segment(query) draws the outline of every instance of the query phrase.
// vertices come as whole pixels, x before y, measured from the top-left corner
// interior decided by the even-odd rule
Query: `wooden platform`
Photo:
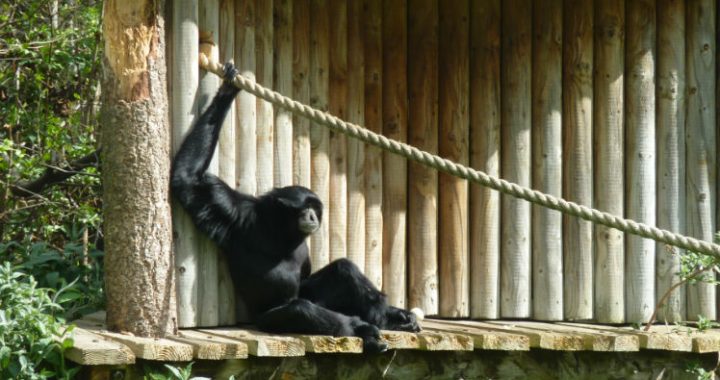
[[[659,350],[703,353],[720,351],[720,330],[700,331],[696,328],[681,326],[655,326],[648,332],[626,327],[571,323],[551,323],[528,321],[468,321],[431,319],[422,322],[423,332],[413,333],[385,331],[382,336],[393,350],[454,351],[489,350],[512,351],[527,351],[533,349],[569,351],[629,352],[643,350]],[[283,357],[302,356],[306,353],[336,353],[357,354],[363,352],[360,338],[301,335],[283,336],[267,334],[248,328],[183,329],[175,336],[162,339],[144,338],[109,332],[104,328],[104,314],[97,313],[75,322],[75,345],[67,354],[68,359],[83,365],[114,365],[133,364],[137,358],[151,360],[174,361],[241,359],[252,357]]]

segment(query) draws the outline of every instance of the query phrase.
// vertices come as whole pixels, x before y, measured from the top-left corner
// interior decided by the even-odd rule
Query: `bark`
[[[163,336],[177,331],[173,267],[171,220],[169,199],[170,141],[166,82],[164,2],[148,0],[125,2],[118,0],[107,0],[104,5],[103,31],[105,42],[101,144],[103,148],[103,184],[105,247],[105,286],[107,297],[107,325],[110,330],[128,332],[142,336]]]

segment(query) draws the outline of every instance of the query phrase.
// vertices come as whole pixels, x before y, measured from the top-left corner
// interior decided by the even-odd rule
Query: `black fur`
[[[220,128],[232,102],[239,90],[227,81],[238,73],[231,64],[225,64],[225,80],[208,108],[199,118],[175,157],[171,178],[171,188],[174,196],[189,213],[197,227],[211,238],[227,255],[231,275],[237,292],[247,304],[252,319],[263,331],[281,333],[299,333],[362,337],[366,352],[383,352],[388,346],[380,340],[379,329],[420,331],[414,314],[387,305],[386,297],[369,281],[351,261],[342,259],[334,262],[312,275],[306,239],[319,225],[322,219],[322,202],[311,190],[298,186],[278,188],[258,197],[240,193],[232,189],[217,177],[206,172],[218,140]]]

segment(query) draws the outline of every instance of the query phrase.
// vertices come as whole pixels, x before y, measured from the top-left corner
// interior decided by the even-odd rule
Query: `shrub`
[[[64,351],[73,346],[73,340],[68,335],[73,327],[65,327],[63,319],[55,316],[63,310],[50,295],[50,290],[38,287],[34,278],[16,270],[6,261],[0,268],[0,379],[45,379],[49,378],[70,379],[76,374],[80,367],[67,368],[65,364]],[[61,289],[54,296],[62,294]]]

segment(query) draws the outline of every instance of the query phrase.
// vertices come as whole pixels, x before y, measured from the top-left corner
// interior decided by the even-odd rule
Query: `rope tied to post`
[[[306,105],[258,84],[254,81],[238,74],[232,82],[235,86],[277,106],[284,108],[294,113],[333,130],[421,164],[517,198],[595,223],[687,250],[720,258],[720,245],[679,234],[641,223],[582,205],[492,176],[486,173],[421,150],[408,144],[393,140],[352,123],[347,122],[327,112]],[[223,73],[223,64],[210,60],[204,54],[200,54],[200,67],[221,77]]]

